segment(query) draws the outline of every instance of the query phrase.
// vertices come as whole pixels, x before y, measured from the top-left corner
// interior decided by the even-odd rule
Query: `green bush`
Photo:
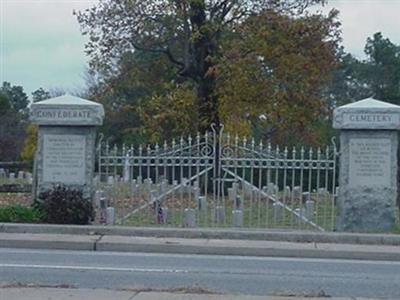
[[[37,200],[36,205],[44,214],[44,221],[48,223],[59,224],[78,224],[83,225],[88,223],[93,220],[94,213],[91,201],[88,199],[84,199],[82,191],[68,188],[60,185],[51,190],[40,193],[38,201]]]
[[[38,223],[42,221],[43,215],[39,209],[30,207],[26,207],[18,204],[10,205],[4,207],[0,207],[0,222],[26,223]]]

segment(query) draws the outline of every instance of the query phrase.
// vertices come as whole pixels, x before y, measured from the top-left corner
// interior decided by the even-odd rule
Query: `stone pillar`
[[[34,197],[36,198],[41,191],[52,189],[56,184],[62,184],[67,187],[82,190],[84,198],[91,199],[93,194],[93,178],[94,172],[95,150],[96,130],[98,126],[102,125],[104,114],[104,110],[101,104],[68,95],[65,95],[32,104],[31,108],[30,117],[31,121],[39,125],[38,150],[35,163],[36,165],[37,186]]]
[[[400,106],[395,105],[370,98],[339,107],[334,112],[334,119],[333,124],[334,128],[340,129],[340,160],[338,206],[339,212],[337,224],[337,230],[342,231],[373,232],[388,232],[394,228],[396,219],[397,179],[397,167],[398,129],[400,129]]]

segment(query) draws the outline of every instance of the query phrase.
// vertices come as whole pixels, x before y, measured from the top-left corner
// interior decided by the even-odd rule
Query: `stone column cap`
[[[333,115],[333,127],[339,129],[356,129],[399,130],[400,128],[400,106],[370,98],[368,98],[356,102],[341,106],[335,109]]]
[[[30,120],[34,123],[41,125],[52,125],[81,126],[95,126],[102,125],[104,117],[104,109],[102,104],[66,94],[65,95],[34,103],[30,106]]]

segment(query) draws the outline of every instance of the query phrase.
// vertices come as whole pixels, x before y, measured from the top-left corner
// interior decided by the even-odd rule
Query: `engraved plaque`
[[[83,184],[86,182],[85,177],[85,173],[86,165],[85,161],[86,141],[85,136],[81,135],[65,135],[45,134],[43,142],[43,182],[58,182],[66,184]]]
[[[391,186],[391,140],[387,138],[378,138],[374,139],[362,138],[350,138],[349,143],[349,186],[378,186],[376,185],[384,186]]]
[[[354,128],[361,126],[366,128],[383,127],[383,128],[395,126],[400,123],[399,118],[399,113],[353,113],[347,112],[349,113],[343,113],[343,126]]]

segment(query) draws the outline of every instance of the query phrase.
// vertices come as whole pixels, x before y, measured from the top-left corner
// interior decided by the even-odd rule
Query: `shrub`
[[[0,208],[0,222],[26,223],[36,223],[41,222],[43,218],[43,214],[40,210],[36,208],[23,206],[19,204],[14,204]]]
[[[68,188],[60,185],[54,187],[54,189],[43,192],[39,194],[39,198],[35,205],[44,213],[44,221],[48,223],[59,224],[81,224],[79,225],[87,224],[93,220],[93,209],[91,201],[88,199],[84,199],[82,191]]]

